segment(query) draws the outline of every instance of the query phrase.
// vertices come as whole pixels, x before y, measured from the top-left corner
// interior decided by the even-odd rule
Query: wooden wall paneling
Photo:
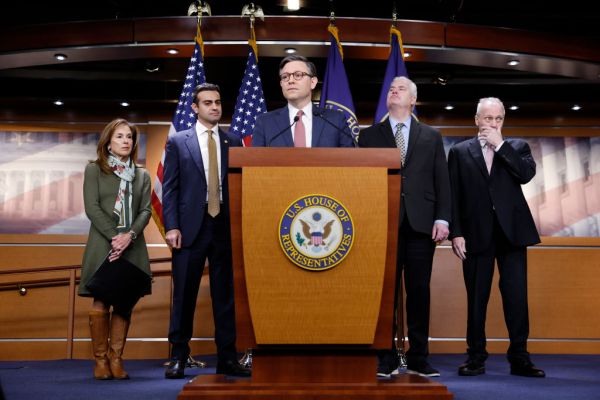
[[[79,265],[81,264],[84,247],[80,245],[67,246],[35,245],[29,246],[4,246],[0,247],[2,257],[0,257],[0,271],[42,267],[53,267],[73,265]]]
[[[534,352],[559,353],[585,353],[600,354],[600,335],[596,328],[600,322],[597,310],[600,306],[600,296],[596,290],[600,283],[597,274],[600,249],[593,247],[554,248],[540,246],[529,249],[529,296],[531,331],[530,350]],[[0,303],[11,305],[0,312],[0,338],[18,340],[1,342],[0,347],[0,359],[65,358],[68,308],[68,286],[41,288],[30,288],[26,296],[20,296],[16,290],[0,291]],[[441,246],[436,252],[432,281],[431,352],[465,352],[464,334],[466,327],[466,297],[460,264],[449,247]],[[152,295],[141,300],[134,313],[127,358],[168,358],[167,335],[171,294],[170,276],[155,277]],[[488,311],[487,330],[490,351],[504,353],[508,345],[496,272]],[[77,297],[75,304],[75,331],[74,358],[90,358],[90,347],[87,320],[91,299]],[[196,312],[194,338],[213,338],[214,329],[210,301],[208,275],[202,281]],[[193,354],[214,353],[214,343],[208,339],[192,342]],[[65,272],[47,272],[36,274],[34,278],[65,277],[69,275]],[[3,275],[1,282],[18,280],[15,275]],[[168,263],[163,263],[156,269],[165,271],[169,269]],[[17,339],[37,339],[41,341],[23,342]],[[59,341],[45,341],[56,337]]]
[[[0,312],[0,338],[65,338],[67,334],[68,294],[68,286],[60,286],[58,287],[51,287],[29,288],[26,295],[22,296],[17,290],[0,291],[0,302],[3,306]],[[53,273],[54,277],[68,277],[67,273]]]
[[[513,29],[457,24],[447,24],[446,29],[446,46],[453,47],[488,49],[493,48],[497,50],[537,54],[583,60],[599,61],[598,44],[591,40],[584,38],[565,37],[549,33],[525,31]]]
[[[557,248],[539,248],[533,247],[528,253],[529,257],[528,276],[530,311],[530,318],[536,323],[531,325],[531,337],[549,339],[557,338],[576,339],[596,338],[600,347],[600,314],[598,310],[600,306],[600,276],[598,272],[600,265],[600,248],[563,249]]]
[[[528,273],[530,328],[530,339],[529,346],[531,351],[551,353],[600,353],[600,333],[597,328],[600,323],[600,315],[596,312],[600,304],[600,295],[597,290],[600,284],[597,271],[600,266],[600,248],[554,248],[538,246],[528,249]],[[431,347],[433,352],[463,352],[467,349],[464,339],[466,329],[466,296],[460,263],[448,246],[436,250],[431,289]],[[503,354],[508,346],[507,334],[502,309],[502,304],[498,286],[498,274],[496,269],[492,286],[492,292],[489,303],[486,329],[489,351]]]
[[[0,52],[7,52],[28,49],[55,48],[74,46],[89,46],[116,43],[133,43],[133,24],[131,20],[119,19],[100,21],[83,21],[53,24],[46,24],[8,27],[0,30]]]

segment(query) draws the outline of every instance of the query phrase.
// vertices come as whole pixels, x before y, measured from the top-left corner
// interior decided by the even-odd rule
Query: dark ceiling
[[[47,109],[55,114],[52,103],[57,98],[65,99],[64,114],[75,113],[104,114],[123,112],[115,105],[115,100],[129,100],[132,104],[128,112],[140,115],[150,107],[157,115],[169,115],[180,92],[188,58],[172,58],[101,61],[9,69],[0,68],[0,106],[4,112],[0,120],[15,120],[23,109]],[[569,113],[572,103],[585,105],[580,113],[596,117],[600,111],[597,99],[600,87],[600,78],[594,81],[528,72],[453,64],[407,61],[408,75],[419,85],[419,99],[426,114],[444,113],[443,106],[449,103],[458,105],[454,112],[472,116],[476,99],[485,96],[501,97],[508,104],[517,104],[531,116],[552,113]],[[515,28],[564,35],[582,36],[598,42],[600,51],[599,14],[591,11],[589,2],[577,0],[555,5],[551,2],[516,0],[489,2],[473,0],[411,0],[397,1],[398,19],[436,21]],[[13,3],[12,10],[4,10],[0,15],[0,25],[6,27],[72,21],[141,18],[148,17],[185,16],[190,0],[162,1],[111,0],[107,1],[34,1]],[[373,114],[385,67],[385,61],[346,59],[345,64],[351,85],[359,119],[368,119]],[[244,57],[206,58],[207,78],[223,86],[225,118],[229,118],[246,61]],[[334,3],[336,15],[340,17],[354,17],[390,18],[394,1],[351,2],[338,0]],[[257,1],[267,15],[295,15],[328,16],[332,1],[304,0],[302,10],[291,13],[285,10],[282,1]],[[283,104],[276,76],[279,57],[260,57],[260,67],[269,110]],[[213,15],[239,15],[246,1],[213,1],[209,1]],[[319,74],[324,74],[325,58],[314,58]],[[159,72],[146,72],[158,65]],[[448,83],[440,84],[437,77],[445,79]]]
[[[421,20],[495,26],[549,32],[599,37],[598,24],[600,17],[592,8],[594,1],[584,0],[572,0],[568,2],[552,2],[545,0],[506,0],[496,1],[464,0],[441,0],[355,1],[301,0],[302,9],[291,12],[284,7],[285,0],[260,0],[254,3],[261,6],[266,15],[295,15],[328,16],[332,6],[337,16],[346,17],[390,18],[395,4],[398,19]],[[12,2],[10,8],[6,7],[0,15],[0,21],[4,26],[66,21],[175,16],[185,16],[191,0],[172,0],[168,1],[144,0],[111,0],[85,1],[77,0],[37,1],[33,0]],[[242,7],[250,1],[223,1],[213,0],[208,2],[214,15],[240,15]]]

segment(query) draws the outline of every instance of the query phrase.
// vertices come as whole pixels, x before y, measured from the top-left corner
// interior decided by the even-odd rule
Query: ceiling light
[[[519,106],[515,105],[513,105],[509,107],[509,109],[514,111],[519,109]]]
[[[285,53],[289,54],[293,54],[297,52],[297,49],[295,48],[285,48]]]
[[[454,106],[453,106],[449,104],[444,107],[444,108],[449,111],[454,109]]]
[[[404,58],[408,58],[411,57],[412,53],[409,51],[404,51],[403,56]]]
[[[298,0],[287,0],[287,9],[291,11],[295,11],[300,9],[300,1]]]
[[[168,54],[175,55],[179,53],[179,50],[175,48],[170,48],[166,51]]]
[[[576,105],[573,105],[571,109],[575,111],[577,111],[581,109],[582,107],[580,105],[574,104]]]
[[[63,61],[67,59],[68,57],[67,55],[60,53],[58,53],[54,55],[54,58],[59,61]]]
[[[124,101],[119,104],[123,107],[127,107],[131,104],[128,102]]]
[[[445,85],[447,85],[448,81],[449,80],[447,76],[443,75],[439,75],[435,78],[434,83],[444,86]]]
[[[507,62],[507,65],[512,66],[516,66],[520,64],[520,61],[515,59],[512,59]]]
[[[145,66],[145,71],[151,73],[158,72],[160,69],[160,65],[158,62],[152,61],[146,61]]]
[[[59,99],[56,100],[52,103],[55,105],[60,106],[64,105],[64,102]]]

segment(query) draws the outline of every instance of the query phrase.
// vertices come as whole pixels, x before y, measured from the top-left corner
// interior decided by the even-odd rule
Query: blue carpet
[[[163,360],[126,360],[126,368],[132,379],[125,381],[94,381],[92,377],[92,360],[58,360],[54,361],[22,361],[0,362],[0,379],[6,400],[36,399],[53,400],[134,400],[175,399],[188,379],[180,380],[164,380]],[[537,400],[559,399],[564,400],[600,400],[600,355],[532,355],[534,363],[546,371],[547,377],[543,379],[510,376],[508,363],[503,355],[491,355],[486,364],[486,374],[478,377],[458,377],[457,366],[464,361],[464,355],[431,355],[431,364],[441,371],[442,377],[433,379],[445,384],[458,400],[502,400],[506,399]],[[207,361],[209,367],[202,369],[186,369],[186,378],[190,379],[197,374],[214,374],[215,356],[198,356],[199,360]]]

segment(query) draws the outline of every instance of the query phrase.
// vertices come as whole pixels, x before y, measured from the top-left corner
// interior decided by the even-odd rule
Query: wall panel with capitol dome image
[[[86,164],[91,160],[96,159],[96,147],[100,135],[98,130],[93,132],[70,131],[0,131],[0,143],[2,150],[0,154],[0,234],[43,234],[76,235],[88,234],[89,221],[84,212],[83,195],[83,175]],[[146,135],[142,133],[140,137],[137,163],[143,166],[146,160]]]
[[[600,136],[584,137],[572,137],[518,137],[528,143],[536,164],[536,175],[531,181],[523,186],[523,191],[530,208],[540,235],[546,237],[600,237]],[[444,143],[446,154],[453,145],[471,138],[459,136],[445,136]]]

